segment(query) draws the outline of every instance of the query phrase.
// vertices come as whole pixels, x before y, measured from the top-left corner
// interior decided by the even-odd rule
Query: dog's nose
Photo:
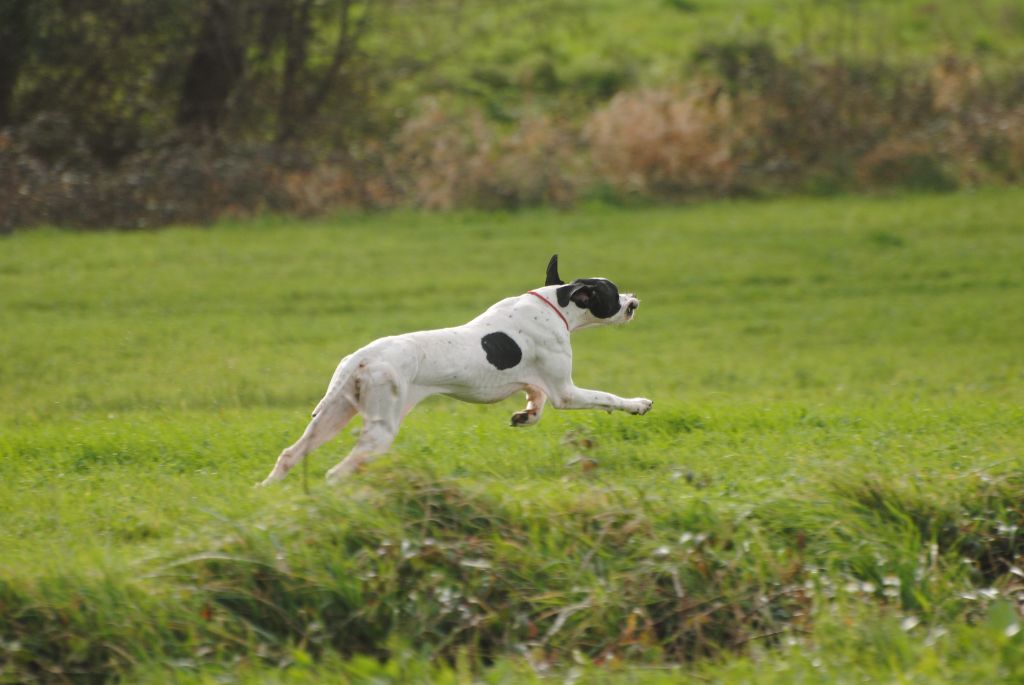
[[[639,300],[635,298],[629,298],[626,309],[626,317],[629,318],[635,313],[635,311],[639,306]]]

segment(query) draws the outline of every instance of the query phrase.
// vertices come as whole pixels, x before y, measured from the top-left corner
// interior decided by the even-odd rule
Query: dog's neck
[[[563,307],[558,304],[557,291],[560,285],[552,285],[533,289],[527,293],[542,300],[559,315],[567,330],[571,333],[585,326],[589,323],[586,316],[588,312],[576,306],[570,302],[567,306]]]
[[[571,332],[571,328],[567,318],[562,309],[554,302],[553,302],[547,297],[536,290],[530,290],[527,294],[534,296],[553,310],[559,318],[564,323],[566,330]]]

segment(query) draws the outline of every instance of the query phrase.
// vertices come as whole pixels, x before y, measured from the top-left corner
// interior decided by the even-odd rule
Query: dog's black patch
[[[608,318],[615,315],[621,308],[618,288],[614,283],[606,279],[586,278],[588,279],[577,279],[570,284],[557,288],[556,295],[559,305],[565,308],[571,302],[584,309],[589,309],[596,318]]]
[[[500,332],[486,334],[481,340],[481,344],[486,354],[488,362],[500,370],[512,368],[519,364],[522,358],[522,351],[516,342],[507,334]]]

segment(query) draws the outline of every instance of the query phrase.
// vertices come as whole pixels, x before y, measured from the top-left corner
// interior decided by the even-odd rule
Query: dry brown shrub
[[[621,192],[651,196],[705,194],[722,195],[737,189],[743,159],[741,139],[750,132],[735,111],[733,98],[717,88],[702,87],[686,94],[668,90],[649,90],[618,94],[604,107],[591,116],[585,127],[585,134],[596,171],[600,179],[612,188]]]
[[[573,169],[579,166],[573,132],[546,115],[525,119],[509,133],[504,134],[475,109],[461,116],[450,114],[437,100],[425,104],[422,112],[408,120],[396,137],[394,148],[387,161],[387,167],[398,196],[407,203],[431,210],[446,210],[462,207],[509,208],[550,203],[560,205],[571,203],[577,193]]]
[[[860,187],[877,188],[901,187],[913,189],[942,191],[991,183],[1018,182],[1024,178],[1024,106],[1005,108],[989,101],[968,106],[961,104],[957,110],[941,114],[912,126],[896,128],[892,134],[856,160],[856,176]]]
[[[473,111],[463,117],[450,116],[435,99],[424,104],[421,112],[407,120],[395,138],[393,149],[387,162],[389,173],[400,197],[404,197],[419,207],[436,210],[449,210],[464,204],[474,181],[471,160],[486,151],[493,141],[493,130],[478,111]]]
[[[977,91],[982,79],[981,70],[975,63],[959,59],[953,56],[948,56],[934,65],[929,73],[929,83],[932,94],[932,106],[936,112],[960,112],[965,104]]]
[[[526,119],[513,131],[499,140],[498,144],[473,160],[476,183],[475,206],[511,208],[546,204],[564,207],[573,203],[584,174],[574,132],[567,127],[556,123],[551,117],[542,115]]]
[[[365,204],[364,179],[350,167],[337,163],[322,163],[308,169],[281,171],[274,175],[272,183],[279,188],[284,202],[291,212],[304,216],[313,216],[340,206],[349,207],[358,207]]]
[[[921,190],[941,191],[955,189],[958,184],[957,175],[946,157],[927,136],[918,134],[887,138],[881,142],[859,160],[856,166],[856,176],[861,185],[866,187],[887,188],[900,187]]]
[[[979,170],[979,182],[1000,181],[1019,182],[1024,179],[1024,104],[1002,110],[990,115],[980,115],[972,118],[971,135],[972,147],[971,156]]]

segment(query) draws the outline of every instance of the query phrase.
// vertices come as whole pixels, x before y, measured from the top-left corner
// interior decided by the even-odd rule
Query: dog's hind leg
[[[335,436],[357,413],[358,409],[344,394],[339,392],[333,396],[329,394],[317,407],[311,420],[299,440],[282,451],[272,471],[262,483],[264,486],[281,479],[309,453]]]
[[[327,472],[326,477],[329,482],[336,482],[357,471],[368,462],[389,450],[398,432],[399,426],[405,414],[408,391],[400,377],[390,365],[384,363],[365,367],[358,379],[362,390],[359,397],[359,411],[363,417],[363,425],[358,441],[346,458]]]

